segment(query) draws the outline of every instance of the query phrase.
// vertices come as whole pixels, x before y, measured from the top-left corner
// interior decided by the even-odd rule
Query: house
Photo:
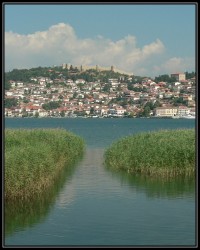
[[[117,116],[123,116],[126,111],[126,109],[122,108],[124,107],[119,106],[117,107],[116,108],[116,112]]]
[[[31,77],[30,80],[33,81],[37,82],[39,80],[37,78],[33,77]]]
[[[178,114],[177,113],[178,109],[175,107],[159,107],[155,109],[155,116],[160,117],[172,117]]]
[[[17,82],[17,86],[23,86],[25,84],[22,82]]]
[[[190,109],[188,107],[184,106],[179,106],[177,111],[177,115],[180,116],[184,116],[189,114],[190,113]]]
[[[101,116],[107,116],[108,112],[108,107],[106,106],[102,106],[101,109]]]
[[[192,95],[186,94],[185,93],[182,97],[184,101],[192,101]]]
[[[8,82],[10,83],[12,88],[16,86],[16,82],[11,80]]]
[[[174,73],[170,75],[172,76],[170,77],[172,77],[176,78],[176,82],[177,81],[185,80],[185,73]]]
[[[38,111],[39,115],[39,117],[47,117],[48,116],[48,112],[46,110],[42,109]]]
[[[13,92],[11,91],[5,91],[5,95],[8,96],[13,96]]]
[[[78,79],[74,82],[77,84],[81,83],[82,84],[86,83],[85,82],[85,80],[83,79]]]
[[[180,80],[181,84],[188,84],[190,82],[187,80]]]
[[[194,116],[196,115],[196,113],[195,108],[190,108],[190,114]]]
[[[162,87],[166,86],[166,82],[160,81],[162,82],[158,82],[157,86],[158,84],[161,88]]]
[[[191,83],[194,84],[196,83],[196,77],[194,77],[190,79]]]

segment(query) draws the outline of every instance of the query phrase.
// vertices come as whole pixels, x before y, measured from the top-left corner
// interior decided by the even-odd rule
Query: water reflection
[[[158,198],[173,198],[190,197],[194,197],[195,193],[195,180],[194,176],[192,177],[185,177],[181,176],[172,178],[168,178],[164,179],[164,178],[145,176],[141,174],[134,175],[128,174],[129,173],[118,171],[120,172],[111,172],[105,165],[105,169],[115,178],[117,178],[121,181],[121,185],[128,185],[131,189],[138,190],[143,190],[147,196],[153,198],[153,197]]]
[[[19,200],[14,202],[5,202],[4,206],[5,212],[4,210],[5,219],[4,217],[5,231],[5,236],[12,235],[14,232],[24,230],[28,227],[31,227],[37,223],[43,221],[49,213],[53,206],[55,202],[56,198],[58,194],[62,189],[67,181],[71,180],[73,174],[77,165],[78,164],[74,163],[72,165],[62,170],[57,179],[54,185],[39,197],[36,197],[29,201],[24,202]]]
[[[71,183],[67,185],[66,184],[64,188],[60,194],[57,198],[57,204],[59,208],[63,208],[64,209],[71,204],[74,200],[75,194],[75,190],[73,186],[72,184],[71,186]]]

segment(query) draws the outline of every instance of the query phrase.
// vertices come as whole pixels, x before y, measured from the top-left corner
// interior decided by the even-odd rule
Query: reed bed
[[[77,159],[81,157],[84,151],[84,142],[82,138],[71,133],[63,129],[5,129],[5,166],[4,170],[5,184],[5,199],[8,200],[32,198],[36,196],[40,196],[45,191],[54,184],[62,169],[69,166],[74,163]]]
[[[123,138],[112,144],[105,152],[105,164],[107,168],[114,170],[124,170],[131,174],[139,173],[151,176],[170,177],[180,175],[195,175],[195,129],[181,129],[179,130],[162,130],[154,132],[146,132],[126,137]]]

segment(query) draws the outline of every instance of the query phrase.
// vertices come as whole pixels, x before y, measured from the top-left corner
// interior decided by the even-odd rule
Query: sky
[[[51,67],[54,65],[60,66],[64,63],[71,64],[74,66],[89,66],[112,67],[139,76],[146,76],[153,77],[161,75],[187,71],[190,72],[195,71],[196,63],[195,55],[196,47],[196,9],[197,7],[195,3],[188,2],[188,4],[172,4],[174,3],[166,4],[112,4],[61,4],[57,3],[53,4],[48,3],[38,4],[25,3],[21,4],[11,3],[5,3],[3,7],[4,29],[4,63],[6,72],[15,69],[41,67]]]

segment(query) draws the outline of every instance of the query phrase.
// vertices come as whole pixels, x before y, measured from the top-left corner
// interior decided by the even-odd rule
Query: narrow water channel
[[[131,176],[126,173],[115,173],[108,171],[104,165],[104,150],[121,132],[120,136],[134,132],[142,130],[163,128],[185,127],[178,121],[151,121],[147,119],[144,126],[144,119],[138,120],[109,120],[104,121],[100,119],[96,121],[60,120],[53,120],[52,127],[64,127],[79,135],[83,135],[87,142],[87,147],[83,159],[74,167],[61,177],[59,182],[50,193],[40,201],[26,204],[10,206],[5,209],[6,217],[5,225],[6,230],[5,241],[5,246],[129,246],[195,246],[196,242],[195,205],[195,179],[178,178],[171,180],[163,180],[138,176]],[[22,124],[28,127],[34,126],[39,127],[50,126],[49,122],[28,120]],[[194,126],[191,122],[186,121],[186,126]],[[15,126],[22,126],[17,120]],[[88,131],[89,125],[93,130]]]
[[[161,182],[157,180],[146,180],[140,177],[135,178],[131,177],[126,174],[114,174],[106,170],[103,164],[103,157],[104,149],[99,148],[95,149],[86,149],[85,156],[75,169],[71,176],[66,182],[59,192],[54,202],[50,204],[47,212],[42,220],[24,228],[17,228],[15,234],[7,237],[6,242],[9,245],[73,245],[169,245],[194,245],[194,212],[194,181],[180,179],[170,182]]]

